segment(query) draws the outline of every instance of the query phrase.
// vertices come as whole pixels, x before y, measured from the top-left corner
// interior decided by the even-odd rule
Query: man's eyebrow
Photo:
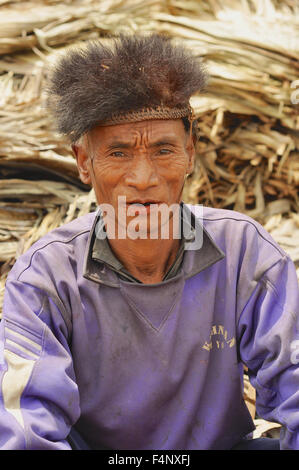
[[[110,151],[110,149],[121,148],[130,148],[131,146],[132,145],[126,142],[118,141],[113,141],[112,143],[107,146]]]
[[[151,143],[150,146],[151,147],[156,147],[166,145],[171,145],[173,146],[178,145],[178,142],[176,138],[170,137],[163,138]]]

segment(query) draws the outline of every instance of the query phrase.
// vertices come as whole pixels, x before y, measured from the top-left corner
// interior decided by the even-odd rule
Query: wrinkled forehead
[[[93,146],[107,146],[116,142],[122,142],[125,144],[131,144],[133,145],[137,143],[151,144],[159,140],[170,140],[179,144],[185,142],[186,133],[181,119],[175,119],[173,120],[150,120],[107,126],[99,126],[95,127],[90,131],[88,140],[92,142]]]

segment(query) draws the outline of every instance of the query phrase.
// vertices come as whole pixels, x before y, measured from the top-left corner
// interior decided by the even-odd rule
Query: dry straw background
[[[94,193],[79,180],[75,162],[67,142],[56,133],[46,111],[43,85],[47,75],[47,68],[63,50],[90,39],[105,38],[124,32],[132,33],[156,31],[167,35],[191,48],[195,57],[206,64],[211,76],[206,94],[193,97],[192,102],[199,125],[200,140],[197,147],[197,163],[193,174],[188,178],[184,195],[184,201],[237,210],[249,215],[264,225],[295,262],[299,279],[299,120],[297,99],[299,102],[299,0],[81,0],[0,1],[0,313],[2,304],[6,277],[16,259],[48,231],[96,208]],[[257,420],[256,436],[272,431],[276,425]],[[255,417],[255,399],[245,376],[245,391],[251,411]]]

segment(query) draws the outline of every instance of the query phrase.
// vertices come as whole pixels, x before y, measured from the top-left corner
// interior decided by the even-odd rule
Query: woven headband
[[[193,119],[193,111],[190,105],[183,108],[171,108],[163,106],[159,106],[154,108],[143,108],[139,110],[133,111],[128,112],[124,114],[117,114],[113,115],[109,120],[101,121],[96,125],[100,126],[106,126],[115,125],[123,123],[135,122],[147,120],[172,119],[178,119],[184,117],[188,117],[191,122]]]

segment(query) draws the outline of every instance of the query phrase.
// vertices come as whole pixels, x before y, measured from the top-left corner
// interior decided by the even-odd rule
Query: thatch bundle
[[[299,119],[295,83],[299,78],[299,5],[292,0],[277,1],[271,0],[225,0],[191,1],[169,0],[163,3],[157,0],[47,1],[16,1],[0,0],[0,257],[1,269],[0,302],[1,307],[6,276],[15,259],[35,241],[50,230],[96,208],[94,193],[79,181],[75,161],[66,142],[54,131],[44,105],[43,87],[48,65],[66,47],[90,39],[112,35],[122,32],[142,32],[157,31],[171,36],[190,47],[195,55],[206,64],[211,76],[207,92],[203,95],[194,97],[192,103],[199,121],[200,140],[197,149],[197,164],[193,174],[188,179],[183,199],[189,202],[234,209],[248,214],[263,223],[291,255],[295,262],[299,261],[298,244],[299,239],[298,200],[299,172]]]

